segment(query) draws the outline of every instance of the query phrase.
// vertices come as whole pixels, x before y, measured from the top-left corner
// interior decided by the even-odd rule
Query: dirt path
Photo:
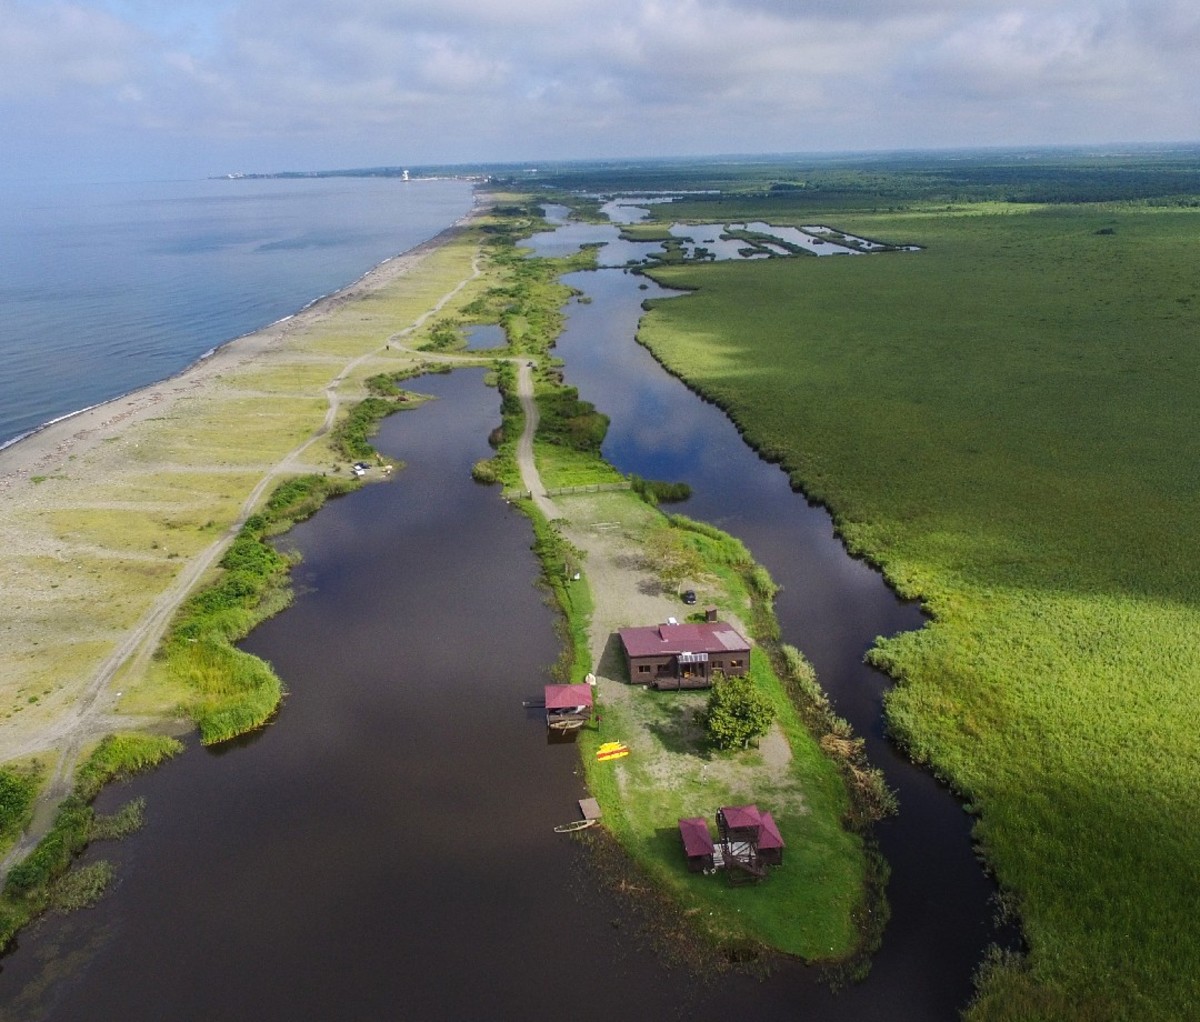
[[[517,445],[516,457],[523,485],[528,490],[535,505],[549,521],[561,517],[558,507],[550,500],[542,483],[534,455],[534,436],[540,419],[535,399],[531,363],[521,363],[518,373],[518,395],[523,412],[524,428]]]

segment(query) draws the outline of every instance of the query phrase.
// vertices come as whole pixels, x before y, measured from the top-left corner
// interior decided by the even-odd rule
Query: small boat
[[[603,743],[596,752],[596,758],[601,761],[611,759],[620,758],[629,755],[630,749],[622,742],[615,741]]]
[[[582,727],[585,722],[584,718],[580,717],[553,719],[549,721],[547,725],[550,729],[562,731],[576,730]]]
[[[591,827],[599,821],[593,819],[584,819],[553,827],[555,833],[568,833],[577,831]]]

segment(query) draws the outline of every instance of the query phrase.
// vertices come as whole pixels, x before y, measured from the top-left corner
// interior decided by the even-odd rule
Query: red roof
[[[687,652],[696,653],[750,652],[749,642],[729,624],[724,622],[702,622],[704,623],[662,624],[657,626],[620,629],[619,634],[628,655],[634,657],[674,655]]]
[[[593,696],[591,686],[583,683],[573,685],[545,685],[545,706],[547,710],[555,710],[570,709],[581,706],[591,707],[593,703]]]
[[[723,816],[727,826],[732,829],[758,829],[761,825],[761,815],[755,804],[741,806],[723,807],[720,811]]]
[[[704,818],[679,818],[679,825],[680,832],[685,851],[688,857],[705,856],[713,854],[714,846],[707,822]]]
[[[784,847],[784,842],[771,813],[764,811],[760,813],[760,828],[758,845],[760,849],[780,849]]]

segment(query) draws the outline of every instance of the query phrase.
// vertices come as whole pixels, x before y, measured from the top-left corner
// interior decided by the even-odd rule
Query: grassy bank
[[[181,377],[123,400],[84,433],[82,421],[68,427],[49,464],[30,479],[7,477],[0,528],[0,591],[6,608],[0,662],[0,751],[27,749],[30,739],[74,704],[95,672],[174,584],[191,559],[203,555],[239,517],[246,499],[269,471],[313,436],[319,437],[294,458],[293,471],[347,476],[348,455],[334,446],[333,433],[321,434],[329,404],[325,389],[336,388],[345,407],[368,395],[365,378],[410,367],[415,359],[389,340],[412,325],[458,284],[471,276],[478,239],[467,233],[447,242],[394,280],[350,303],[336,297],[254,336],[237,341]],[[186,694],[142,658],[122,669],[115,687],[122,691],[121,710],[140,715],[169,714]],[[469,286],[460,299],[471,301]]]
[[[222,558],[218,578],[188,599],[182,606],[160,650],[162,669],[189,693],[182,705],[196,720],[204,744],[218,743],[261,726],[275,711],[282,696],[282,683],[269,664],[235,647],[234,643],[245,637],[256,624],[285,607],[292,598],[287,576],[292,562],[266,541],[315,513],[328,498],[355,488],[352,480],[312,475],[291,479],[277,487],[260,512],[250,517]]]
[[[873,658],[902,682],[887,700],[891,730],[914,755],[954,783],[980,817],[975,833],[1025,927],[1029,956],[989,967],[974,1018],[1172,1019],[1186,1017],[1200,997],[1200,926],[1190,903],[1200,842],[1191,807],[1200,779],[1195,692],[1200,689],[1200,608],[1190,553],[1200,538],[1192,458],[1200,433],[1197,211],[1190,208],[992,204],[869,215],[820,211],[821,220],[865,236],[925,246],[923,253],[664,268],[653,275],[669,286],[697,289],[685,298],[658,304],[642,325],[641,338],[669,368],[729,411],[757,449],[786,466],[809,495],[828,503],[850,547],[880,563],[901,593],[922,598],[935,619],[927,628],[880,644]],[[793,195],[786,203],[725,204],[721,216],[810,224],[815,214]]]
[[[10,870],[0,898],[0,951],[8,946],[17,930],[49,908],[71,909],[92,903],[102,892],[113,871],[106,863],[95,863],[85,869],[69,872],[76,856],[93,840],[122,836],[140,823],[140,808],[136,802],[113,818],[98,818],[90,805],[105,784],[151,768],[182,750],[179,741],[162,735],[122,734],[106,737],[79,767],[73,792],[60,804],[52,827],[30,855]]]

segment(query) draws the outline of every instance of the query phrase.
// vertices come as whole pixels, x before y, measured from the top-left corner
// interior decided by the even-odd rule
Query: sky
[[[667,0],[0,0],[0,179],[126,180],[202,177],[226,173],[489,162],[530,163],[566,159],[1200,141],[1200,3],[1190,0]]]

